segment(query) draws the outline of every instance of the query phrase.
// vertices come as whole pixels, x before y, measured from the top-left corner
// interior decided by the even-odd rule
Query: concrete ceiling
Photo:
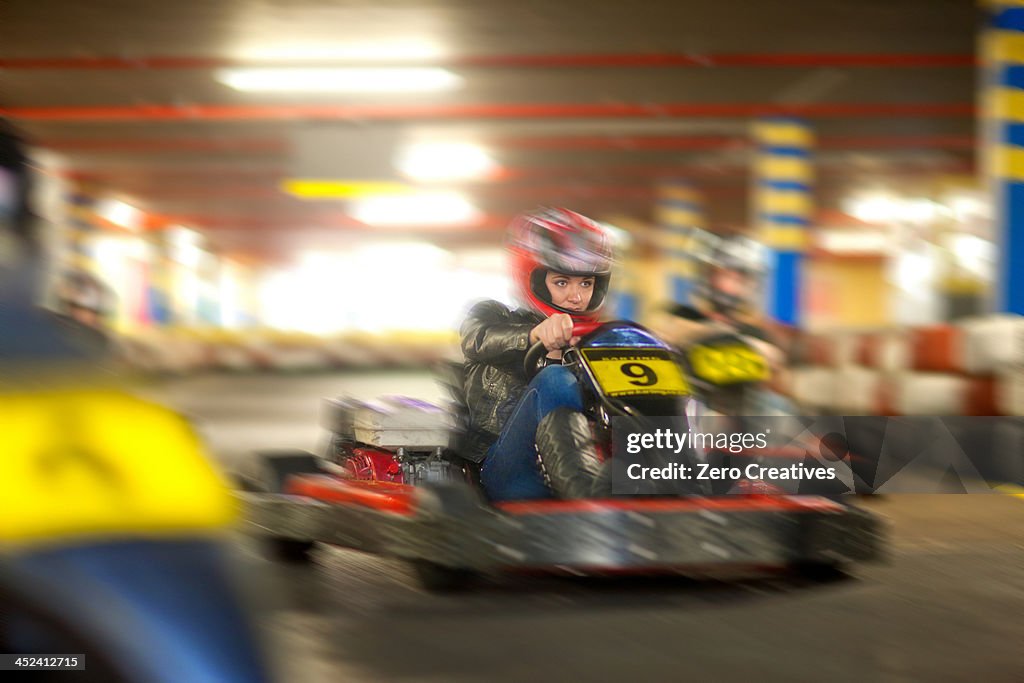
[[[635,4],[602,0],[428,0],[391,2],[255,0],[9,1],[0,4],[0,109],[34,140],[66,157],[69,177],[128,199],[157,214],[194,225],[228,250],[286,249],[298,242],[314,245],[334,233],[363,234],[341,203],[302,202],[281,192],[280,183],[293,167],[294,139],[321,131],[395,127],[406,137],[465,137],[485,144],[505,169],[498,179],[462,187],[488,216],[479,227],[458,233],[460,239],[495,240],[508,215],[539,203],[564,204],[588,213],[649,216],[659,180],[684,176],[706,190],[713,222],[742,222],[746,214],[748,123],[759,114],[795,114],[810,120],[820,140],[819,198],[825,210],[864,179],[897,183],[926,175],[973,172],[976,8],[971,0],[794,0],[785,2],[646,0]],[[466,79],[463,89],[442,94],[394,95],[257,94],[236,92],[216,80],[215,72],[230,65],[274,63],[272,52],[306,46],[418,44],[422,40],[439,48],[434,56],[397,62],[442,65]],[[316,64],[353,65],[353,59],[334,56]]]

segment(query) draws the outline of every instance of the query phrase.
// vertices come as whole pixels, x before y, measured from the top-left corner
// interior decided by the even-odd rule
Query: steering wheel
[[[542,341],[538,341],[528,350],[524,359],[524,372],[529,383],[545,364],[542,361],[548,352]],[[598,322],[581,322],[575,321],[573,325],[572,336],[582,336],[590,333],[602,324]]]

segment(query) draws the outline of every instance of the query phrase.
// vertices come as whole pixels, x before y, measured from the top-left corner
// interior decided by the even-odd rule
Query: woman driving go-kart
[[[613,258],[610,237],[597,223],[577,213],[559,208],[544,209],[517,217],[510,226],[508,243],[514,287],[522,307],[512,310],[497,301],[484,301],[473,307],[461,329],[461,345],[465,358],[465,392],[469,415],[469,459],[483,459],[479,477],[486,495],[494,501],[547,498],[553,488],[566,497],[588,497],[599,493],[607,478],[601,476],[602,464],[593,447],[585,420],[577,418],[583,409],[578,381],[569,369],[557,363],[544,368],[529,383],[524,370],[524,357],[531,346],[542,342],[549,359],[560,359],[563,350],[578,343],[573,324],[595,322],[604,304],[610,280]]]
[[[441,368],[452,395],[451,410],[405,396],[388,396],[368,403],[345,396],[324,400],[320,421],[330,432],[324,456],[297,450],[256,452],[247,471],[239,473],[251,526],[277,558],[305,562],[316,543],[328,543],[409,561],[426,588],[445,590],[463,586],[475,573],[507,570],[642,571],[709,565],[772,566],[871,559],[877,552],[875,520],[848,506],[822,498],[756,495],[715,496],[716,488],[701,480],[655,476],[643,481],[628,478],[629,466],[694,471],[701,453],[691,445],[651,448],[631,461],[630,450],[617,448],[631,432],[652,434],[660,425],[679,435],[686,431],[703,387],[681,353],[633,321],[598,321],[608,289],[613,258],[609,235],[595,222],[566,209],[544,209],[516,218],[509,230],[511,273],[520,304],[515,310],[494,300],[475,304],[461,328],[462,366]],[[752,379],[708,359],[724,357],[726,349],[708,347],[701,358],[718,371],[720,383],[731,386]],[[743,356],[758,380],[765,370],[759,356]]]

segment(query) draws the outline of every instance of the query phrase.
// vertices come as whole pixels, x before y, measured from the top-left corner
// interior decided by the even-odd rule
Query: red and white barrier
[[[1024,416],[1024,364],[1019,364],[1003,369],[997,379],[996,399],[1000,412],[1005,415]]]
[[[792,369],[791,395],[806,410],[819,410],[843,414],[933,415],[1024,415],[1024,316],[994,315],[963,320],[956,323],[901,330],[843,331],[809,334],[798,342],[804,364]]]

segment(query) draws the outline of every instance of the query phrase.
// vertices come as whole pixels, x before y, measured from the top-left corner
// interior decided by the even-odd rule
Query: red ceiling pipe
[[[210,175],[222,178],[241,178],[275,182],[287,176],[287,170],[283,168],[253,169],[240,167],[234,168],[226,168],[208,164],[198,164],[188,169],[151,167],[140,170],[136,167],[127,168],[103,168],[95,169],[81,168],[64,170],[60,175],[69,181],[94,182],[115,178],[123,181],[127,176],[132,183],[149,178],[184,180],[204,184],[210,183]]]
[[[289,150],[289,145],[283,139],[243,139],[221,138],[215,139],[187,138],[148,139],[57,139],[40,141],[41,146],[57,151],[66,152],[154,153],[161,152],[220,152],[283,153]]]
[[[731,136],[622,136],[610,134],[589,136],[551,136],[509,137],[496,138],[486,143],[500,148],[538,150],[683,150],[716,150],[732,148],[741,149],[748,147],[748,143],[742,138]]]
[[[700,168],[681,166],[638,165],[624,166],[595,166],[591,167],[565,166],[503,167],[499,180],[503,181],[592,176],[625,177],[645,177],[669,180],[676,179],[709,182],[719,179],[728,180],[748,178],[750,173],[749,165],[739,164],[734,165],[717,164],[713,167]],[[973,163],[956,161],[940,163],[929,161],[915,164],[908,163],[888,164],[882,169],[868,169],[853,167],[848,163],[818,163],[816,173],[827,176],[869,174],[876,176],[889,177],[905,175],[933,175],[937,173],[972,173],[975,169]]]
[[[490,230],[502,230],[506,228],[511,217],[505,218],[492,215],[485,215],[478,221],[470,225],[432,226],[391,226],[384,228],[369,226],[343,216],[333,220],[312,220],[301,217],[282,217],[278,219],[269,219],[262,213],[255,212],[250,214],[212,215],[197,214],[165,216],[171,223],[192,226],[202,230],[282,231],[282,236],[292,236],[304,233],[319,233],[327,231],[340,230],[347,232],[365,232],[376,237],[388,237],[399,234],[404,231],[431,232],[441,234]]]
[[[649,184],[638,186],[578,184],[563,185],[482,185],[471,188],[472,192],[484,198],[510,198],[561,195],[583,198],[652,200],[655,192]],[[149,198],[196,199],[230,199],[234,198],[288,200],[295,202],[304,201],[274,187],[261,184],[242,185],[236,184],[218,184],[211,187],[208,183],[203,185],[182,186],[165,184],[142,187],[118,184],[121,190]]]
[[[503,104],[321,105],[145,105],[22,107],[0,109],[0,115],[21,120],[83,122],[153,121],[332,120],[479,119],[524,118],[671,118],[694,117],[746,117],[766,115],[790,115],[811,118],[855,117],[860,118],[939,117],[973,117],[977,107],[972,103],[819,103],[786,105],[770,103],[675,103],[653,104],[623,103],[549,104],[508,103]]]
[[[673,53],[612,53],[608,54],[527,55],[484,55],[453,57],[430,60],[416,60],[416,64],[456,67],[502,67],[525,68],[569,67],[580,68],[746,67],[876,67],[899,68],[940,67],[973,67],[978,63],[974,54],[928,54],[872,53],[861,54],[821,53],[772,54],[760,53],[687,54]],[[245,59],[207,56],[157,56],[135,57],[101,56],[58,56],[54,57],[0,58],[0,68],[15,70],[120,70],[147,69],[208,69],[252,65],[301,66],[320,66],[343,65],[366,66],[365,62],[350,60],[290,60],[286,63],[269,59]],[[407,65],[409,60],[393,63]]]
[[[538,166],[504,167],[494,181],[501,182],[538,179],[589,177],[597,176],[666,179],[690,179],[706,183],[721,180],[731,182],[747,178],[750,172],[748,166],[741,164],[717,164],[709,168],[673,165],[583,166]],[[275,183],[287,176],[286,169],[268,170],[228,169],[197,164],[193,169],[151,167],[141,171],[134,169],[92,169],[82,168],[65,171],[62,176],[72,181],[89,182],[101,182],[115,180],[126,189],[143,179],[173,180],[184,186],[207,185],[212,175],[220,179],[241,178]],[[823,176],[870,174],[874,176],[891,177],[906,175],[932,175],[938,173],[974,173],[975,167],[971,161],[954,161],[939,163],[925,161],[918,163],[887,163],[883,169],[865,169],[838,162],[819,162],[817,172]],[[465,183],[468,188],[486,187],[491,181],[479,183]]]
[[[488,144],[503,148],[538,150],[686,150],[742,150],[752,148],[752,143],[746,138],[734,136],[626,136],[606,135],[602,136],[566,136],[497,138]],[[823,149],[973,149],[976,143],[973,135],[887,136],[823,136],[818,139],[817,146]]]
[[[622,151],[645,150],[742,150],[751,148],[750,140],[737,136],[622,136],[610,134],[587,136],[544,136],[492,138],[486,143],[490,146],[505,149],[550,150],[605,150]],[[280,139],[218,139],[192,138],[149,139],[54,139],[40,143],[43,147],[64,152],[115,152],[120,153],[203,152],[285,153],[289,148],[287,141]],[[971,135],[929,135],[925,136],[903,135],[893,136],[876,135],[872,136],[821,136],[816,145],[822,149],[973,149],[977,140]]]

